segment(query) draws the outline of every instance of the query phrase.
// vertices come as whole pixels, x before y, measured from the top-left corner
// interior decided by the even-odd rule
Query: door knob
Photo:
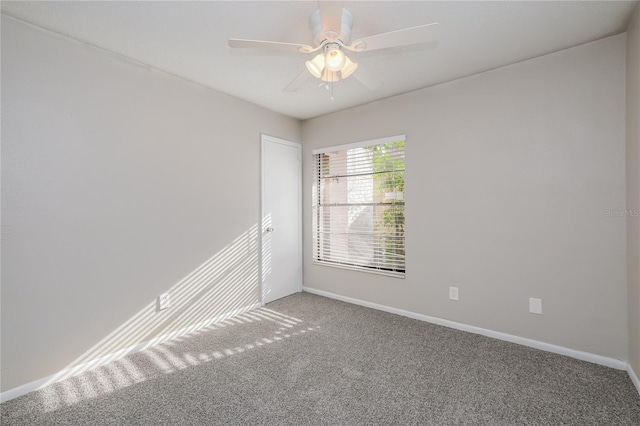
[[[269,228],[266,228],[266,232],[272,232],[275,230],[271,227],[267,227]]]

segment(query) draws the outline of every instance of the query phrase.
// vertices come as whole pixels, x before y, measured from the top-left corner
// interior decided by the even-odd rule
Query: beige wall
[[[640,210],[640,8],[638,8],[627,32],[627,52],[626,61],[627,65],[626,86],[627,117],[626,126],[626,141],[627,201],[627,211],[631,213],[627,215],[627,258],[629,329],[629,362],[637,377],[640,377],[640,218],[637,214]]]
[[[259,216],[260,132],[299,141],[301,123],[256,106],[124,60],[106,52],[44,32],[2,16],[2,391],[54,373],[64,368],[156,336],[258,302],[256,228]],[[172,308],[156,314],[154,302],[157,295],[171,289]]]
[[[637,375],[640,371],[639,219],[626,215],[627,271],[625,275],[625,217],[606,213],[637,209],[640,196],[638,13],[627,37],[627,169],[625,194],[624,88],[625,38],[620,35],[500,69],[304,122],[304,192],[305,286],[620,359],[630,358]],[[259,132],[300,141],[300,123],[250,104],[134,64],[102,51],[36,29],[2,16],[2,391],[50,375],[64,368],[258,301],[256,232],[259,204]],[[407,133],[407,276],[406,280],[316,266],[311,263],[311,149]],[[167,290],[172,294],[172,309],[156,313],[154,297]],[[528,314],[527,297],[543,297],[544,316]],[[460,302],[447,299],[449,284],[460,287]]]
[[[628,357],[625,246],[625,218],[606,214],[625,209],[625,98],[624,91],[625,38],[624,34],[458,80],[303,122],[304,160],[304,286],[363,300],[624,360]],[[404,280],[312,264],[311,195],[313,182],[312,149],[406,133],[406,216],[407,272]],[[543,298],[543,316],[528,313],[528,297]],[[448,285],[460,288],[460,302],[448,301]]]

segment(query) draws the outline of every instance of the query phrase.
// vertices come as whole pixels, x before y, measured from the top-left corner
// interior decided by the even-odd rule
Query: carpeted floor
[[[138,425],[282,424],[403,425],[640,425],[640,397],[626,373],[574,359],[316,296],[302,292],[179,340],[166,343],[0,405],[2,425]]]

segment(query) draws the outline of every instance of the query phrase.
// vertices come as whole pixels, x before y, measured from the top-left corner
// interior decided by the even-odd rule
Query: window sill
[[[376,269],[364,267],[353,266],[345,265],[329,262],[314,260],[312,264],[316,265],[349,270],[368,273],[371,274],[380,275],[403,279],[405,278],[405,272],[399,272],[387,271]]]

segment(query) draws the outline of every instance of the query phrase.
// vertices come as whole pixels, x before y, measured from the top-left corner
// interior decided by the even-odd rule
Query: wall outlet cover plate
[[[158,311],[163,310],[169,307],[170,303],[170,297],[169,293],[165,293],[158,296],[156,306]]]
[[[542,300],[538,298],[529,298],[529,312],[535,314],[541,315],[542,313]]]
[[[459,291],[458,287],[449,287],[449,299],[454,300],[459,300]]]

